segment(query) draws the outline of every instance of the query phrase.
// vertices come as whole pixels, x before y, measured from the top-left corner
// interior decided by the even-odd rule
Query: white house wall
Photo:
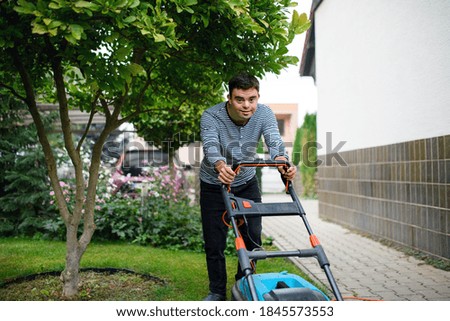
[[[446,135],[450,133],[450,0],[425,1],[421,0],[324,0],[315,13],[316,32],[316,65],[318,96],[318,140],[324,149],[319,150],[319,154],[325,153],[327,131],[332,133],[332,149],[341,141],[346,142],[339,151],[359,149]]]

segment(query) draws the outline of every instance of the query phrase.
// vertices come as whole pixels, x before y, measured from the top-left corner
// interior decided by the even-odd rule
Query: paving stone
[[[321,220],[318,214],[318,202],[314,200],[300,200],[307,214],[307,218],[314,232],[319,238],[329,260],[331,270],[343,295],[349,296],[354,295],[375,299],[399,301],[397,300],[412,301],[416,300],[425,301],[441,300],[450,301],[450,272],[437,269],[423,262],[373,240],[366,238],[339,225]],[[263,224],[263,233],[274,238],[274,243],[282,250],[289,250],[301,248],[310,248],[309,238],[301,219],[297,217],[265,217]],[[297,266],[308,274],[315,280],[329,287],[327,278],[315,259],[292,259]],[[265,194],[262,202],[283,202],[290,201],[290,196]]]

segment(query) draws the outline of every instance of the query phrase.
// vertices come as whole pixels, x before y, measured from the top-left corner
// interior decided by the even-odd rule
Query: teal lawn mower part
[[[285,272],[278,273],[273,273],[253,274],[253,281],[257,291],[258,301],[329,301],[330,299],[321,291],[316,287],[298,275]],[[236,282],[232,289],[232,298],[236,301],[251,301],[252,297],[249,289],[249,285],[246,278],[242,278]]]

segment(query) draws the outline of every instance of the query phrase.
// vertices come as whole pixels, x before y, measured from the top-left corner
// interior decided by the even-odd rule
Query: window
[[[281,136],[283,136],[285,132],[285,120],[283,119],[277,119],[278,126],[279,130]]]

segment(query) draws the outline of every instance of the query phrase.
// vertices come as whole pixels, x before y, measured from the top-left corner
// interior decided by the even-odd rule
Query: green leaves
[[[142,66],[135,63],[131,63],[126,65],[122,65],[118,67],[118,71],[120,76],[120,78],[124,79],[127,84],[130,84],[134,77],[135,77],[139,75],[145,75],[146,73],[143,67]]]
[[[36,9],[36,6],[32,3],[34,2],[23,0],[18,0],[17,2],[17,6],[14,7],[14,10],[20,13],[27,14],[33,14]]]
[[[76,40],[80,40],[82,35],[84,31],[84,29],[81,25],[75,24],[70,24],[69,27],[70,35]]]
[[[128,59],[131,53],[131,50],[132,48],[128,46],[126,46],[119,48],[114,54],[115,58],[120,61],[124,61]]]
[[[184,11],[189,12],[187,13],[193,14],[194,12],[194,10],[190,7],[197,4],[197,0],[179,0],[177,1],[172,1],[175,3],[176,7],[177,13],[181,13]]]
[[[155,33],[153,35],[155,42],[162,42],[166,40],[165,36],[163,34],[159,34]]]
[[[89,112],[96,93],[109,104],[119,101],[123,104],[122,108],[123,116],[131,115],[137,108],[153,111],[142,117],[140,128],[148,128],[145,134],[150,140],[161,141],[179,132],[194,136],[198,131],[198,119],[203,109],[221,99],[223,89],[222,84],[238,71],[249,71],[260,77],[267,72],[278,73],[289,64],[298,64],[298,58],[289,56],[287,48],[297,34],[305,31],[310,25],[306,15],[293,11],[292,18],[287,14],[295,2],[260,0],[216,0],[212,2],[193,0],[157,0],[153,1],[125,0],[18,0],[15,5],[11,2],[1,2],[0,6],[15,14],[15,28],[11,28],[6,18],[1,21],[0,43],[10,47],[20,42],[18,49],[27,66],[42,83],[35,83],[44,99],[51,101],[55,98],[53,84],[43,85],[52,75],[48,46],[63,60],[64,73],[70,105]],[[6,79],[19,79],[13,74]],[[4,70],[12,70],[5,64]],[[76,69],[78,73],[70,72]]]
[[[93,2],[89,1],[77,1],[74,3],[74,7],[77,8],[87,8],[93,11],[96,11],[101,7],[99,6]]]
[[[66,0],[52,0],[49,4],[49,8],[52,9],[60,9],[66,6]]]
[[[293,39],[295,35],[300,34],[306,31],[310,28],[311,24],[311,23],[308,19],[307,15],[305,13],[299,14],[295,9],[293,12],[292,19],[291,23],[289,27],[290,35],[290,39]]]

